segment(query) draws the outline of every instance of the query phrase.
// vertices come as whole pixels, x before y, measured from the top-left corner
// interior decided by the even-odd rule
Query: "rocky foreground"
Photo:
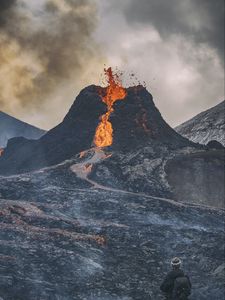
[[[185,269],[190,276],[193,284],[193,296],[189,299],[208,300],[221,300],[224,296],[224,210],[183,203],[150,196],[140,192],[122,190],[96,183],[89,172],[81,171],[82,160],[85,168],[89,167],[86,159],[77,157],[57,166],[26,174],[8,177],[1,177],[0,187],[0,296],[5,300],[53,300],[57,299],[96,300],[132,300],[163,299],[159,290],[159,285],[169,268],[169,259],[178,254],[183,260]],[[89,155],[89,162],[93,157],[93,153]],[[106,156],[105,162],[111,158]]]

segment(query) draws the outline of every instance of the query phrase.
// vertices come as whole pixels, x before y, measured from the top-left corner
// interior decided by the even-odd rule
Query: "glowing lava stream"
[[[91,157],[84,160],[83,162],[72,165],[71,168],[72,172],[76,173],[76,174],[78,177],[87,181],[95,188],[102,188],[101,185],[99,185],[95,182],[88,178],[88,176],[91,172],[92,171],[92,167],[94,164],[104,160],[111,156],[111,154],[107,155],[101,148],[92,148],[92,149],[85,151],[81,152],[81,154],[80,158],[85,158],[86,152],[87,154],[90,150],[94,151],[94,152]]]
[[[110,115],[113,111],[113,105],[117,100],[121,100],[125,98],[127,94],[126,90],[122,86],[122,84],[118,74],[114,74],[112,71],[111,67],[107,69],[104,69],[105,74],[107,77],[108,86],[106,88],[106,93],[105,95],[101,95],[101,90],[100,92],[101,98],[102,96],[102,100],[107,106],[108,110],[106,114],[105,114],[101,117],[101,121],[96,130],[95,136],[94,139],[94,144],[98,147],[104,147],[112,145],[113,141],[113,128],[111,123],[109,120]]]

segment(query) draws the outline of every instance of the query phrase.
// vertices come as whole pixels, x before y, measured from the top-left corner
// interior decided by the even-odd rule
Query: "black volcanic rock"
[[[24,172],[55,164],[59,163],[70,158],[75,154],[83,150],[91,147],[96,128],[99,122],[99,117],[106,112],[106,106],[102,101],[97,91],[97,87],[91,86],[82,91],[79,95],[61,124],[50,130],[47,134],[37,141],[32,141],[25,139],[11,139],[3,155],[0,160],[0,173],[8,174]]]
[[[154,104],[152,95],[142,86],[135,87],[127,88],[127,97],[123,100],[117,101],[114,105],[114,113],[112,114],[110,119],[112,123],[114,131],[114,139],[113,148],[124,148],[128,150],[136,146],[150,144],[155,142],[158,143],[170,145],[174,147],[181,147],[191,145],[189,141],[181,136],[166,123],[162,117],[159,111]]]
[[[217,207],[224,208],[224,196],[225,192],[224,183],[225,178],[224,175],[224,150],[218,150],[212,149],[207,151],[192,153],[185,155],[179,155],[168,161],[165,167],[165,170],[167,174],[167,179],[173,191],[173,198],[180,202],[197,203]]]
[[[212,140],[207,143],[207,147],[211,149],[215,149],[220,150],[221,149],[225,149],[225,147],[219,142],[215,140]]]
[[[33,126],[19,120],[5,113],[0,111],[0,147],[4,148],[7,144],[8,140],[15,137],[24,137],[30,139],[38,139],[46,133],[45,131]]]
[[[100,116],[104,114],[107,110],[106,106],[99,95],[104,92],[104,88],[94,86],[90,86],[81,91],[62,123],[51,130],[38,141],[31,141],[23,139],[12,139],[6,149],[4,154],[0,160],[0,174],[7,174],[20,173],[59,163],[70,158],[74,155],[93,146],[93,141],[96,129],[99,123]],[[193,144],[173,130],[163,119],[154,104],[152,97],[143,86],[127,88],[127,97],[123,100],[117,101],[114,105],[114,111],[110,118],[114,131],[114,141],[111,148],[119,150],[127,150],[142,146],[147,144],[151,145],[155,143],[171,145],[174,148],[187,146]],[[98,89],[102,89],[101,93]]]
[[[159,290],[160,283],[170,268],[169,260],[176,255],[182,258],[185,271],[190,277],[193,284],[192,294],[189,300],[220,300],[224,298],[224,273],[222,268],[224,261],[224,211],[195,205],[180,204],[170,200],[155,198],[142,194],[108,190],[91,188],[89,183],[77,177],[71,170],[70,166],[80,162],[80,157],[60,165],[32,173],[1,178],[0,186],[0,296],[5,300],[53,300],[57,299],[76,300],[164,300]]]

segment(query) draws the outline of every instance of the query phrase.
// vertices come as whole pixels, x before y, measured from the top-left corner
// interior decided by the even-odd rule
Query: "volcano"
[[[152,96],[144,86],[140,85],[127,88],[123,87],[120,79],[110,68],[105,71],[108,79],[106,87],[94,86],[89,86],[83,89],[74,102],[68,113],[60,124],[48,132],[38,140],[30,140],[23,138],[10,139],[6,148],[0,157],[0,174],[5,175],[21,174],[64,163],[69,160],[79,159],[77,167],[72,168],[78,177],[84,178],[95,186],[95,183],[115,189],[119,189],[137,193],[143,193],[154,196],[170,198],[182,201],[196,203],[200,202],[207,205],[219,207],[223,206],[224,186],[224,153],[222,148],[216,152],[203,145],[197,144],[180,135],[165,122],[155,105]],[[81,161],[83,156],[86,163]]]
[[[154,104],[152,95],[141,85],[125,89],[121,87],[118,81],[110,81],[108,87],[104,88],[92,85],[82,90],[74,102],[71,108],[61,124],[51,130],[38,140],[34,141],[23,138],[15,138],[10,140],[0,160],[0,174],[13,174],[25,172],[60,163],[91,147],[108,146],[112,149],[120,151],[131,151],[136,148],[145,145],[153,146],[155,144],[162,144],[169,147],[178,148],[194,144],[181,136],[164,121],[160,113]],[[109,142],[105,142],[101,135],[106,133]],[[117,91],[113,94],[111,86]],[[108,97],[109,101],[107,104],[107,93],[109,93]]]
[[[38,139],[46,133],[45,131],[26,123],[19,120],[1,111],[0,112],[0,147],[6,147],[8,140],[14,137],[24,137],[28,139]]]

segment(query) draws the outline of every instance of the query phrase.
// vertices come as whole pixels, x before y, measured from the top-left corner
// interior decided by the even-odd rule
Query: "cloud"
[[[97,0],[0,0],[0,109],[44,128],[49,128],[59,122],[67,112],[75,96],[81,88],[89,84],[98,83],[104,64],[118,67],[128,72],[134,72],[141,81],[145,81],[163,115],[171,125],[175,125],[187,119],[202,110],[219,102],[224,96],[224,87],[223,83],[224,75],[223,67],[224,59],[224,11],[223,0],[212,1],[208,0],[127,0],[119,1]],[[128,79],[127,85],[132,84]]]
[[[204,9],[199,11],[194,9],[190,0],[152,1],[153,0],[144,1],[124,0],[122,4],[101,0],[100,11],[100,22],[95,36],[102,45],[109,64],[131,73],[135,73],[137,77],[141,82],[145,81],[148,89],[153,95],[156,104],[167,122],[173,126],[177,125],[203,110],[208,108],[223,100],[224,94],[224,71],[221,63],[222,59],[217,46],[209,40],[197,41],[197,37],[193,37],[190,27],[194,27],[193,32],[197,31],[202,36],[201,30],[206,31],[205,27],[214,28],[212,20],[216,17],[209,16],[209,10]],[[128,75],[127,85],[133,84]]]
[[[164,0],[142,0],[138,1],[134,0],[130,0],[124,8],[124,14],[127,20],[131,24],[152,24],[163,38],[166,39],[174,34],[183,36],[193,41],[197,44],[206,44],[216,50],[222,62],[224,59],[224,1],[222,0],[213,1],[209,0],[172,0],[168,1]]]
[[[0,109],[16,115],[27,116],[30,112],[30,120],[45,127],[49,127],[57,122],[60,117],[62,118],[72,101],[74,95],[82,86],[91,82],[102,65],[102,57],[100,49],[91,36],[97,24],[97,14],[95,2],[87,0],[40,0],[39,2],[32,0],[28,1],[22,0],[3,0],[0,5]],[[54,109],[54,114],[49,113]],[[68,98],[64,100],[64,94]],[[61,104],[61,108],[56,106]],[[48,120],[43,122],[44,118]]]
[[[1,0],[0,5],[0,13],[1,13],[6,10],[7,10],[11,7],[16,3],[16,0]]]

